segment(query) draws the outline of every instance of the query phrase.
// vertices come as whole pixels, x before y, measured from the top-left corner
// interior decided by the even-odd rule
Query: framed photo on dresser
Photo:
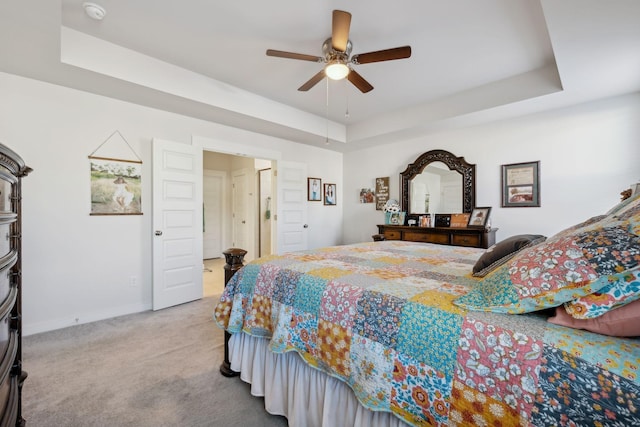
[[[468,227],[476,227],[485,228],[487,224],[491,210],[491,207],[477,207],[473,209],[473,210],[469,218],[468,223]]]

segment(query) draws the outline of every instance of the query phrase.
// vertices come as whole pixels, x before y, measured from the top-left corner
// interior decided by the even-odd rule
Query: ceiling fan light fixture
[[[327,77],[333,80],[339,80],[344,79],[348,75],[350,70],[348,66],[344,62],[340,60],[336,60],[329,63],[325,68],[325,73]]]

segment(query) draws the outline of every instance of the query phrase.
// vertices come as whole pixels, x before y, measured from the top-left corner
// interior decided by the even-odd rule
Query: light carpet
[[[250,386],[237,378],[225,378],[218,371],[224,356],[223,333],[212,320],[212,312],[219,295],[155,312],[144,312],[30,336],[23,338],[23,366],[29,375],[23,387],[23,415],[29,427],[100,426],[287,426],[286,418],[268,414],[264,409],[264,399],[250,395]]]

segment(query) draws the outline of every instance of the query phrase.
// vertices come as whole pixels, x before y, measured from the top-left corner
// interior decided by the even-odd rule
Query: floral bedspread
[[[479,249],[395,241],[385,241],[333,247],[261,258],[246,265],[232,278],[214,311],[215,322],[232,333],[240,332],[270,338],[270,350],[279,353],[295,351],[310,365],[346,382],[363,405],[373,410],[389,411],[412,425],[540,426],[561,425],[626,426],[640,425],[640,340],[614,338],[549,324],[544,314],[515,315],[468,311],[452,304],[456,298],[467,293],[478,279],[471,276],[472,266],[483,251]]]

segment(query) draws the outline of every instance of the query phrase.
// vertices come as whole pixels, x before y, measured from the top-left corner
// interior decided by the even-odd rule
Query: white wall
[[[435,148],[446,149],[477,165],[477,205],[493,206],[492,225],[499,227],[498,240],[517,233],[534,232],[549,235],[589,216],[601,213],[620,200],[618,193],[640,179],[637,165],[640,158],[640,94],[619,97],[570,108],[482,126],[430,134],[416,140],[382,146],[343,155],[334,152],[248,132],[0,72],[0,141],[20,154],[35,171],[24,180],[23,288],[23,310],[25,333],[29,334],[148,309],[151,305],[151,140],[155,137],[189,144],[194,135],[282,152],[282,160],[307,162],[309,176],[322,178],[323,183],[337,183],[337,206],[309,203],[309,247],[316,247],[370,240],[384,216],[371,204],[358,204],[359,188],[374,187],[376,177],[390,176],[391,197],[398,197],[399,173],[424,152]],[[114,130],[119,130],[143,161],[143,216],[90,216],[89,156]],[[541,160],[541,208],[500,208],[500,164]],[[139,277],[137,287],[129,285],[129,276]]]
[[[153,137],[191,144],[192,135],[221,139],[232,145],[238,143],[252,145],[282,153],[282,160],[308,163],[308,173],[342,185],[342,154],[240,130],[8,74],[0,73],[0,141],[21,155],[34,172],[24,180],[23,221],[23,318],[25,335],[149,309],[151,305],[152,208],[151,191],[151,141]],[[90,216],[89,156],[114,130],[119,130],[143,162],[143,216]],[[310,206],[309,246],[314,247],[339,244],[342,237],[342,209]],[[137,286],[129,286],[130,276],[139,278]]]
[[[384,217],[381,211],[375,211],[375,206],[359,204],[355,196],[357,189],[371,185],[376,177],[390,176],[390,197],[399,199],[399,174],[422,153],[434,149],[445,149],[477,165],[476,206],[492,206],[491,219],[493,227],[498,227],[497,241],[519,233],[538,233],[550,236],[562,229],[594,215],[603,213],[620,200],[619,193],[640,178],[640,94],[634,94],[474,127],[435,133],[407,142],[395,143],[346,154],[344,158],[345,194],[355,194],[345,200],[344,242],[349,243],[369,240],[377,231],[376,224],[383,224]],[[501,208],[501,165],[540,160],[541,208]]]

